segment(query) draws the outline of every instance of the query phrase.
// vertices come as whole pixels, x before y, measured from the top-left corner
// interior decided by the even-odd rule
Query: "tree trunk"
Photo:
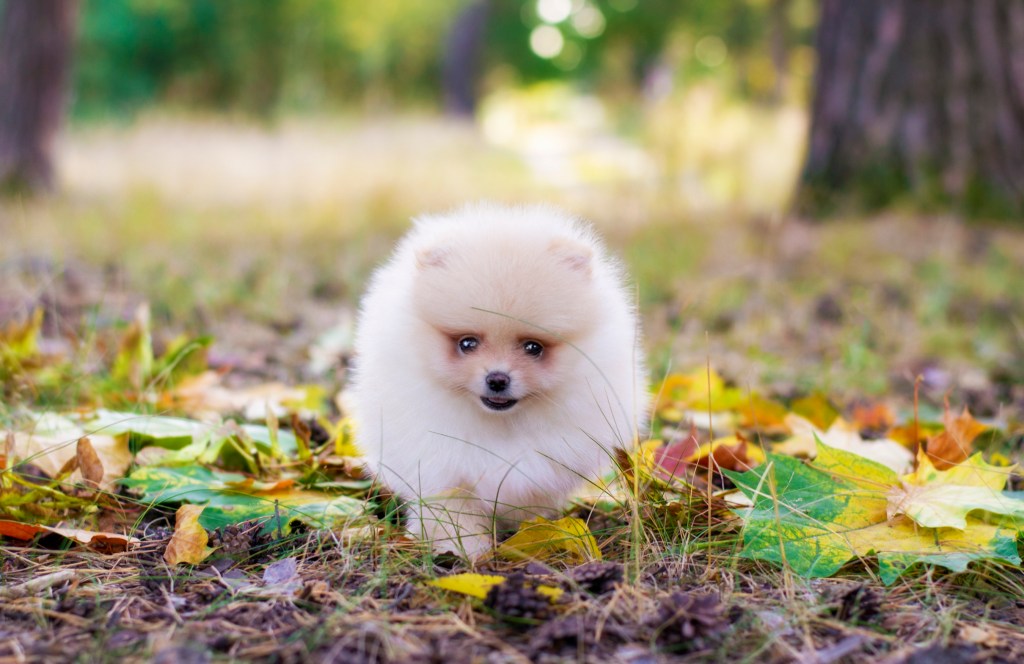
[[[478,0],[466,6],[457,16],[446,39],[442,75],[446,109],[451,115],[472,116],[475,111],[477,99],[477,80],[482,55],[484,35],[489,11],[488,0]]]
[[[972,216],[1020,216],[1024,209],[1024,0],[823,0],[816,42],[818,58],[808,151],[797,203],[806,213],[824,214],[837,202],[852,202],[872,208],[907,199],[924,206],[946,205]]]
[[[64,113],[65,89],[71,59],[77,0],[7,0],[0,30],[0,190],[18,190],[37,191],[52,188],[53,182],[52,147]]]

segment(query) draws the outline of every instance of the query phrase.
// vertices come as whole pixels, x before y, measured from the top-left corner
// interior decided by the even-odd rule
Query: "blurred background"
[[[819,389],[851,397],[895,390],[906,395],[917,376],[935,400],[955,388],[985,413],[1024,400],[1023,238],[1019,232],[1024,200],[1024,0],[176,0],[0,0],[0,326],[44,307],[46,329],[56,347],[131,318],[141,302],[149,302],[156,343],[184,331],[214,334],[210,362],[243,373],[343,383],[352,314],[367,275],[415,215],[478,199],[556,203],[595,222],[635,276],[654,375],[711,363],[737,384],[795,394]]]

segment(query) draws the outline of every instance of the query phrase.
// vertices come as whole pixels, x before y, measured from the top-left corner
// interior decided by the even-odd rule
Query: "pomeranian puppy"
[[[360,445],[372,474],[408,503],[410,532],[431,541],[436,551],[452,551],[474,559],[489,550],[500,533],[538,515],[553,519],[573,491],[611,466],[614,448],[630,448],[645,421],[647,402],[636,315],[620,269],[586,225],[553,208],[472,204],[449,214],[420,217],[389,259],[372,277],[360,309],[355,342],[356,362],[350,403]]]

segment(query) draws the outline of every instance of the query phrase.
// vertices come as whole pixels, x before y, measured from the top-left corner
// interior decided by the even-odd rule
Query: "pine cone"
[[[305,421],[309,429],[311,443],[318,446],[326,443],[332,438],[330,433],[315,417]]]
[[[595,595],[601,595],[613,590],[617,584],[621,583],[624,577],[622,564],[613,562],[590,562],[577,567],[569,571],[570,578],[584,590]]]
[[[839,620],[866,623],[873,622],[881,612],[881,598],[877,593],[867,586],[859,585],[843,595],[841,599],[841,603],[836,612],[836,616]]]
[[[539,592],[535,585],[527,583],[526,576],[523,572],[517,572],[507,577],[502,583],[494,585],[490,588],[484,601],[485,605],[504,618],[521,619],[544,619],[550,614],[551,602],[549,598]]]
[[[718,597],[712,594],[692,593],[677,591],[662,599],[654,616],[648,619],[647,624],[655,629],[655,638],[661,645],[678,645],[697,640],[720,631],[724,627],[723,608]]]
[[[574,660],[580,651],[590,651],[599,645],[598,633],[600,633],[600,642],[606,645],[634,640],[636,635],[633,631],[625,628],[613,618],[599,617],[593,613],[575,613],[552,619],[535,629],[529,643],[528,653],[534,661],[538,661],[540,655],[553,655]]]
[[[559,655],[564,648],[578,652],[581,646],[588,651],[596,644],[594,628],[581,616],[576,614],[549,621],[535,630],[529,644],[529,648],[533,653],[546,652],[553,652]]]
[[[248,522],[237,524],[231,524],[214,530],[209,533],[209,546],[219,549],[221,553],[230,556],[242,555],[248,553],[255,541],[258,530]]]

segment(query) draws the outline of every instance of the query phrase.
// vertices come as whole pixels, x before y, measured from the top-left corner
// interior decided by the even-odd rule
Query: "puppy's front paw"
[[[482,508],[476,511],[468,509],[467,501],[462,499],[422,504],[416,509],[409,522],[410,534],[430,541],[432,549],[437,553],[451,553],[475,562],[488,554],[493,547],[494,540],[493,533],[494,517],[483,512]]]

